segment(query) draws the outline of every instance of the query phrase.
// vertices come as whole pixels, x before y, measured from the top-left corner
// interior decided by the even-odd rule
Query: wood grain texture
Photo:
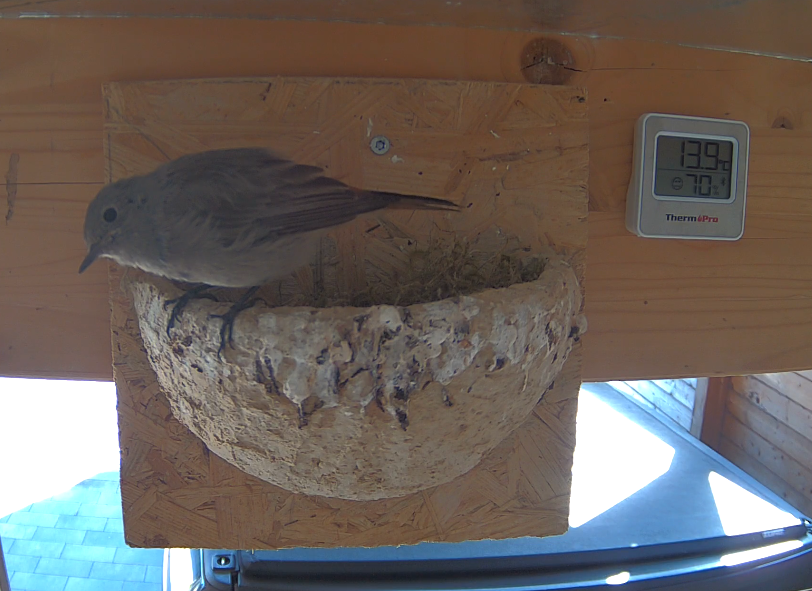
[[[324,167],[328,174],[358,187],[439,197],[459,202],[463,210],[452,218],[412,212],[385,212],[362,227],[360,222],[334,232],[342,276],[352,278],[369,258],[363,249],[385,251],[384,243],[365,238],[376,225],[424,244],[433,233],[454,233],[471,239],[496,227],[535,252],[557,251],[571,263],[582,281],[587,233],[588,120],[583,89],[512,84],[307,78],[266,78],[107,84],[105,88],[106,142],[110,179],[151,171],[158,164],[188,152],[240,145],[268,146],[300,162]],[[249,476],[216,456],[174,418],[146,357],[130,299],[119,287],[120,269],[110,266],[114,370],[118,390],[125,538],[134,546],[271,548],[398,545],[429,541],[453,541],[562,534],[567,529],[577,395],[580,384],[581,346],[575,345],[561,374],[530,416],[471,471],[443,485],[398,498],[360,502],[292,493]],[[375,155],[369,148],[370,138],[383,133],[393,144],[386,156]],[[271,393],[269,403],[280,404]]]
[[[732,392],[731,377],[723,378],[710,378],[706,387],[704,411],[699,438],[701,442],[707,445],[712,449],[719,451],[726,414],[726,403]]]
[[[623,382],[617,381],[610,382],[610,385],[632,397],[645,406],[663,415],[687,431],[691,428],[694,399],[694,388],[685,381],[681,380],[640,380]]]
[[[584,378],[590,381],[749,374],[810,368],[812,356],[812,136],[808,114],[812,109],[812,71],[805,63],[641,41],[561,37],[575,58],[566,83],[587,87],[590,98],[590,205],[588,263],[590,333],[585,338]],[[101,83],[112,80],[297,75],[456,79],[523,82],[520,61],[524,47],[537,36],[526,33],[445,27],[411,27],[215,19],[105,19],[0,20],[0,169],[5,177],[14,154],[18,154],[13,214],[0,230],[0,375],[111,379],[105,271],[102,264],[80,277],[75,272],[85,252],[81,232],[85,206],[104,182]],[[740,119],[751,125],[752,137],[746,230],[743,240],[730,244],[646,240],[630,235],[624,228],[625,193],[630,173],[633,121],[648,110]]]
[[[778,473],[788,484],[792,488],[805,494],[812,494],[812,471],[786,454],[778,447],[760,435],[748,429],[744,429],[742,424],[737,421],[732,415],[728,415],[725,419],[723,434],[725,438],[736,443],[749,457],[757,458],[759,462],[771,468],[774,473]]]
[[[701,441],[701,436],[704,420],[710,378],[698,378],[697,380],[691,424],[689,431],[692,436]]]
[[[740,448],[727,439],[722,439],[720,446],[719,453],[767,487],[800,511],[808,515],[811,509],[805,496],[788,486],[786,482]]]
[[[356,0],[352,2],[279,0],[176,0],[169,4],[161,0],[5,0],[0,3],[0,17],[17,18],[29,16],[72,17],[147,17],[242,18],[258,20],[349,22],[394,25],[471,27],[666,42],[688,46],[743,50],[757,53],[802,58],[812,56],[807,34],[812,26],[812,6],[802,0],[747,0],[732,2],[708,2],[704,0],[467,0],[463,3],[444,0],[412,0],[408,3]]]
[[[794,430],[812,441],[812,409],[806,408],[798,404],[782,391],[771,387],[757,376],[744,376],[732,378],[731,382],[734,391],[745,397],[757,406],[778,420],[789,428]]]
[[[743,426],[784,452],[788,458],[812,468],[812,449],[810,449],[810,440],[793,429],[789,429],[786,425],[737,392],[738,395],[730,396],[727,403],[727,412]],[[773,471],[780,473],[780,468],[773,466]],[[767,458],[761,458],[765,463]]]
[[[812,513],[812,412],[793,400],[812,393],[812,381],[808,389],[798,388],[807,379],[796,374],[787,373],[738,377],[731,380],[731,388],[727,390],[723,428],[720,435],[718,451],[806,514]]]
[[[780,373],[762,374],[758,376],[758,380],[777,390],[792,401],[801,407],[806,410],[812,410],[812,378],[810,378],[810,372],[788,372]]]

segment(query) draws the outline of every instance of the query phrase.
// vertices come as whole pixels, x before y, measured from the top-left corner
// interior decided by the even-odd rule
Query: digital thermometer
[[[653,113],[641,115],[635,126],[633,169],[627,195],[626,224],[628,230],[642,237],[717,240],[739,240],[744,231],[749,145],[749,127],[745,122]]]

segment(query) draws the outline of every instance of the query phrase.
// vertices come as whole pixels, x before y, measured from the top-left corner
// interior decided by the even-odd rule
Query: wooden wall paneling
[[[301,162],[325,167],[328,174],[361,187],[447,198],[462,204],[462,212],[426,223],[426,214],[380,212],[380,226],[425,241],[431,232],[447,232],[471,240],[496,226],[536,252],[558,251],[571,262],[579,279],[583,281],[587,226],[588,123],[586,98],[582,88],[490,83],[280,77],[275,78],[116,83],[105,86],[106,138],[109,174],[114,179],[150,171],[158,164],[193,150],[249,145],[268,146]],[[130,300],[119,288],[120,270],[111,265],[110,287],[115,374],[119,400],[122,493],[126,541],[134,546],[272,548],[398,545],[429,541],[455,541],[557,535],[567,530],[582,347],[577,343],[553,387],[524,422],[472,470],[449,483],[395,499],[364,502],[294,494],[245,474],[217,457],[173,417],[144,352]],[[365,249],[384,245],[352,238],[375,226],[361,220],[353,227],[334,231],[341,265],[366,264]],[[389,154],[377,157],[369,148],[369,137],[384,133],[393,144]]]
[[[777,419],[783,424],[799,433],[812,442],[812,410],[803,407],[780,391],[768,385],[756,376],[743,376],[732,378],[732,385],[735,391],[746,397],[757,406]]]
[[[807,416],[804,422],[791,419],[801,408],[782,391],[767,384],[767,379],[773,383],[795,383],[797,376],[783,375],[733,377],[726,399],[726,410],[718,451],[727,458],[806,514],[812,514],[812,430]]]
[[[805,113],[812,110],[812,72],[806,63],[642,41],[560,37],[574,64],[557,70],[566,84],[585,85],[590,95],[590,204],[588,266],[590,332],[584,337],[586,381],[750,374],[809,368],[812,351],[812,269],[806,253],[812,253],[812,137]],[[85,207],[103,183],[101,83],[112,80],[297,75],[457,79],[520,82],[538,75],[533,51],[535,35],[519,32],[443,27],[411,27],[224,19],[0,19],[0,69],[0,168],[8,178],[5,199],[12,212],[0,230],[0,375],[111,379],[104,265],[79,276],[75,272],[85,252],[81,232]],[[746,231],[742,241],[728,244],[639,239],[626,232],[623,221],[634,119],[647,110],[742,119],[752,127],[752,138]]]
[[[812,27],[812,8],[802,0],[750,0],[728,3],[711,3],[701,0],[467,0],[463,3],[444,0],[412,0],[408,3],[355,0],[349,3],[332,0],[232,0],[226,3],[215,0],[176,0],[170,5],[161,0],[4,0],[0,5],[0,18],[34,17],[162,17],[175,18],[187,16],[196,18],[348,22],[394,25],[471,27],[653,41],[700,47],[723,48],[800,58],[812,57],[812,52],[807,33]]]
[[[807,467],[812,470],[812,440],[802,435],[762,409],[736,391],[729,398],[727,404],[727,412],[743,426],[781,450],[788,457]],[[782,473],[780,467],[774,466],[773,470],[777,475]],[[799,491],[804,491],[805,487],[800,487]],[[805,492],[812,492],[811,488]],[[812,483],[807,483],[809,487]]]
[[[652,383],[666,392],[684,406],[691,410],[694,408],[696,392],[696,387],[691,379],[670,379],[666,380],[652,380]]]
[[[757,460],[787,483],[792,489],[805,495],[812,495],[812,470],[787,455],[783,450],[753,431],[747,428],[729,413],[725,418],[723,430],[723,437],[733,442],[749,456]]]
[[[675,388],[672,383],[676,380],[667,381],[663,380],[638,380],[640,381],[610,382],[616,389],[621,383],[641,397],[660,413],[687,430],[691,428],[692,414],[692,407],[688,406],[674,394]],[[680,395],[683,399],[687,399],[687,394],[683,391]],[[663,386],[670,389],[665,390]]]
[[[721,455],[746,472],[772,491],[784,499],[791,505],[806,515],[812,514],[812,507],[805,496],[796,491],[783,480],[740,448],[727,439],[723,437],[718,451]]]
[[[812,440],[789,426],[782,415],[786,407],[773,403],[782,397],[781,392],[773,391],[756,376],[745,376],[733,382],[734,387],[729,393],[722,437],[719,452],[806,514],[812,513]],[[765,394],[774,399],[772,403],[761,405]]]
[[[785,396],[807,410],[812,410],[812,378],[806,377],[804,373],[808,374],[811,372],[786,372],[782,373],[759,374],[757,379],[782,393]]]

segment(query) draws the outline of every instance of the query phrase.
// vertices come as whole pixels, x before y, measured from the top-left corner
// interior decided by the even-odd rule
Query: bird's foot
[[[239,313],[254,306],[259,301],[265,301],[260,298],[251,298],[259,288],[259,285],[251,288],[223,314],[210,315],[210,318],[218,318],[222,320],[220,332],[220,345],[218,351],[218,357],[221,357],[227,344],[234,348],[233,339],[233,333],[234,323]]]
[[[204,293],[212,287],[205,285],[199,285],[184,293],[183,295],[177,298],[166,300],[163,305],[165,309],[174,304],[166,329],[167,336],[171,338],[170,331],[179,320],[182,313],[186,306],[194,299],[209,299],[214,301],[218,301],[216,297],[209,293]]]

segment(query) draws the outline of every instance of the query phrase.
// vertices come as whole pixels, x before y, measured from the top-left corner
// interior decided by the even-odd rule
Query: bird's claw
[[[204,285],[193,288],[177,298],[166,300],[163,304],[164,309],[167,309],[170,305],[174,305],[168,322],[166,328],[167,337],[171,338],[171,330],[179,320],[183,311],[190,301],[194,299],[208,299],[214,301],[218,301],[214,295],[209,293],[204,293],[211,287]]]
[[[233,349],[234,348],[233,337],[234,324],[237,317],[241,312],[254,306],[259,301],[263,301],[267,306],[267,302],[261,298],[248,299],[256,292],[258,288],[252,288],[245,294],[223,314],[213,314],[208,317],[222,319],[222,324],[220,328],[220,344],[218,350],[218,357],[221,359],[227,344]]]

